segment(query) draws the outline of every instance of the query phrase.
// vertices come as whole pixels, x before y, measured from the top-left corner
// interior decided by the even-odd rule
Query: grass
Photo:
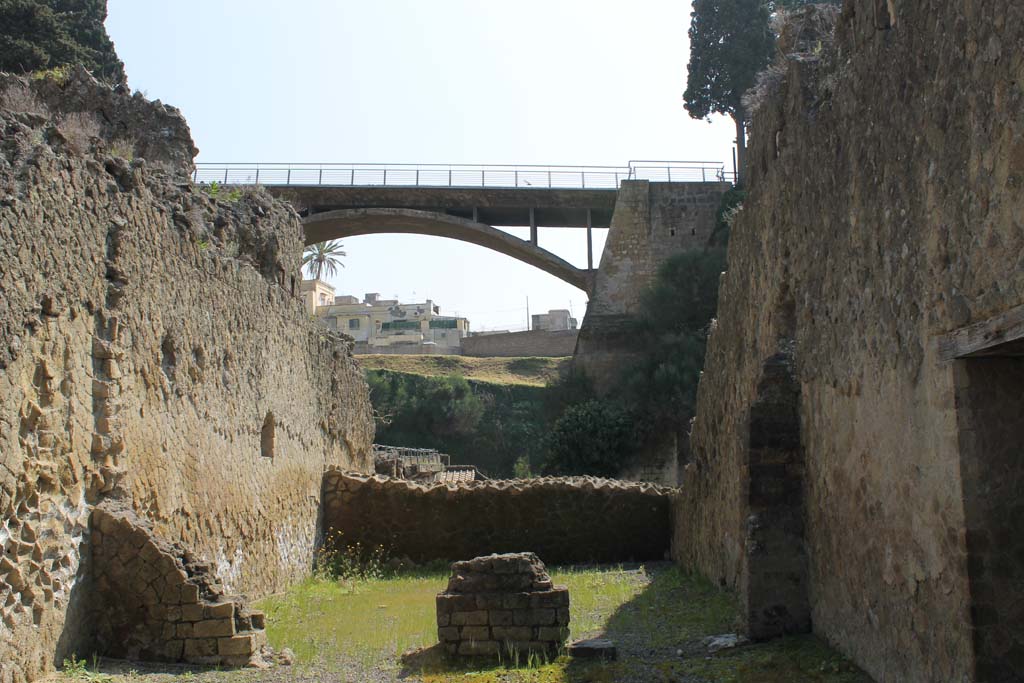
[[[549,380],[556,378],[568,362],[569,358],[512,357],[508,358],[481,358],[461,356],[433,355],[388,355],[368,354],[357,357],[364,368],[389,370],[397,372],[427,376],[442,376],[458,374],[469,380],[500,384],[545,386]]]
[[[109,680],[118,683],[188,681],[207,683],[267,683],[281,681],[389,681],[397,679],[423,683],[612,683],[617,681],[695,683],[869,683],[870,679],[815,636],[799,636],[709,653],[702,641],[708,636],[736,631],[737,606],[732,596],[701,578],[685,574],[676,567],[662,564],[649,569],[614,567],[554,569],[552,579],[570,587],[572,639],[604,635],[616,641],[620,660],[608,663],[579,661],[562,656],[549,660],[447,662],[437,647],[434,595],[447,584],[447,572],[427,572],[358,581],[306,580],[284,594],[265,599],[258,605],[267,612],[267,635],[274,649],[291,648],[297,657],[294,666],[263,671],[192,671],[170,667],[140,673],[101,664],[100,669],[115,673]],[[64,680],[86,680],[83,665],[64,674]]]

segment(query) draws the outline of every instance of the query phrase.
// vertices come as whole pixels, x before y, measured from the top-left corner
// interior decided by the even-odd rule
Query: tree
[[[763,0],[694,0],[689,33],[691,51],[688,72],[687,86],[683,96],[686,109],[693,118],[705,119],[715,112],[732,117],[735,125],[739,176],[736,181],[741,184],[746,154],[746,132],[747,114],[741,102],[742,95],[753,86],[757,75],[768,63],[773,51],[774,35],[769,25],[772,6]]]
[[[587,475],[613,477],[618,475],[631,458],[637,446],[637,420],[635,415],[617,402],[595,399],[570,406],[554,424],[547,439],[548,453],[543,467],[545,474],[564,475]]]
[[[106,15],[106,0],[0,0],[0,70],[15,73],[23,73],[69,65],[80,64],[102,80],[119,84],[127,81],[124,68],[104,27]]]
[[[340,267],[344,267],[340,257],[346,256],[346,252],[342,251],[343,244],[339,239],[311,244],[307,247],[303,259],[303,266],[308,269],[311,279],[319,279],[325,274],[329,277],[335,275]]]

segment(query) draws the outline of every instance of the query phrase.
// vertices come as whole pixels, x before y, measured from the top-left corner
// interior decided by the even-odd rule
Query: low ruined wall
[[[748,171],[748,197],[731,233],[728,268],[719,293],[718,320],[710,338],[691,441],[694,462],[686,472],[676,511],[674,554],[681,563],[742,591],[766,569],[757,539],[769,536],[765,517],[753,512],[770,485],[792,486],[793,502],[801,502],[812,628],[884,682],[1012,680],[976,670],[975,629],[996,612],[972,609],[968,557],[975,528],[965,522],[965,490],[957,408],[956,362],[939,356],[936,342],[945,334],[1024,304],[1023,232],[1024,184],[1024,60],[1018,47],[1024,39],[1024,10],[1016,4],[846,0],[839,19],[834,49],[826,36],[807,41],[807,51],[787,59],[754,115]],[[759,450],[750,410],[765,399],[760,387],[770,359],[790,344],[792,339],[800,441],[797,455]],[[1020,646],[1020,618],[999,635],[1003,654]],[[971,464],[993,483],[1009,477],[991,462]]]
[[[302,249],[301,227],[293,210],[260,192],[208,194],[187,179],[195,149],[178,111],[96,83],[81,71],[69,76],[29,81],[0,75],[0,465],[0,570],[0,681],[31,679],[77,648],[88,637],[91,624],[67,610],[83,579],[82,558],[88,554],[90,510],[111,495],[125,500],[162,538],[181,543],[210,566],[225,589],[257,595],[279,590],[310,570],[322,472],[328,464],[368,470],[373,427],[365,383],[343,340],[328,335],[304,314],[295,292]]]
[[[650,484],[630,483],[585,477],[482,481],[453,485],[425,485],[379,476],[368,476],[333,470],[324,477],[323,506],[323,528],[342,544],[360,543],[365,547],[383,546],[391,556],[408,556],[416,562],[467,559],[492,553],[534,552],[547,564],[663,560],[669,544],[669,489]]]
[[[479,335],[467,337],[462,340],[462,355],[480,357],[565,357],[573,355],[578,335],[578,330],[564,330],[556,331],[536,330],[531,331],[486,335]]]
[[[237,666],[263,663],[262,650],[266,643],[263,613],[249,609],[243,597],[227,595],[214,577],[211,566],[195,562],[183,548],[155,536],[147,522],[130,511],[111,506],[94,508],[91,521],[88,563],[88,583],[78,592],[76,605],[89,623],[88,651],[119,658],[190,662],[199,664]]]

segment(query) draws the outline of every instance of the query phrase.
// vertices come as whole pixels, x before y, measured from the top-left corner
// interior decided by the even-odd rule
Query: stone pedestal
[[[437,596],[438,638],[450,655],[477,656],[510,656],[532,652],[557,653],[569,636],[569,593],[565,586],[553,586],[542,561],[533,553],[516,553],[485,556],[454,563],[448,589]]]

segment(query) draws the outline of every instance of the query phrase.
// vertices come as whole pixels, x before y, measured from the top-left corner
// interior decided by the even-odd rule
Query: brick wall
[[[528,331],[501,334],[469,336],[462,340],[462,355],[480,357],[565,357],[573,355],[576,346],[578,330],[562,330],[556,331],[532,330]]]

